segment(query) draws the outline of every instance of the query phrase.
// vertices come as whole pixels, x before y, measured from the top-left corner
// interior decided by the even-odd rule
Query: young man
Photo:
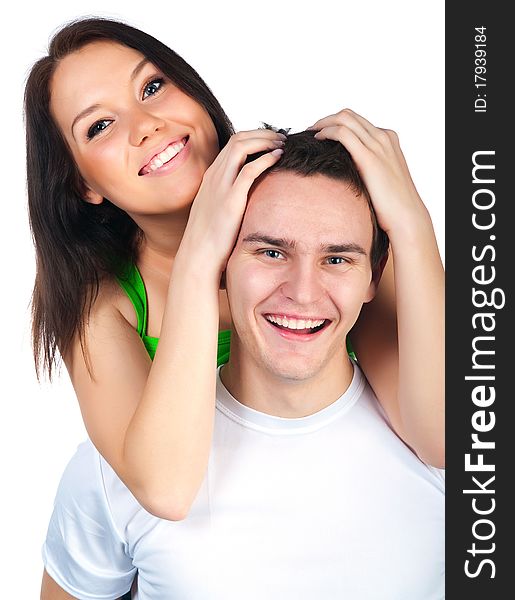
[[[89,441],[80,446],[63,476],[44,549],[45,569],[66,592],[80,598],[114,598],[126,592],[137,574],[138,599],[289,599],[416,600],[443,598],[444,538],[442,473],[424,464],[396,435],[356,363],[349,359],[345,341],[363,305],[373,299],[389,243],[378,226],[364,185],[347,152],[337,142],[320,142],[310,132],[289,136],[282,161],[254,185],[236,245],[226,267],[226,284],[234,328],[229,362],[220,369],[213,443],[206,477],[187,518],[177,523],[159,519],[142,509]]]

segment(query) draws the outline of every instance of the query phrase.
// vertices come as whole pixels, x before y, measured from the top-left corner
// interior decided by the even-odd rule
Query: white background
[[[22,3],[10,4],[2,13],[1,52],[3,66],[1,163],[4,185],[1,198],[5,219],[1,237],[1,325],[4,335],[1,350],[2,399],[0,406],[0,446],[2,494],[0,560],[3,572],[1,598],[37,599],[42,568],[40,552],[58,481],[64,466],[85,434],[77,402],[65,372],[54,384],[38,384],[34,374],[30,346],[29,304],[35,269],[26,209],[24,136],[22,110],[24,80],[32,63],[45,53],[50,34],[67,20],[87,14],[120,18],[164,41],[195,67],[219,99],[237,129],[255,128],[263,121],[300,131],[321,117],[349,106],[377,125],[397,130],[414,180],[433,217],[441,252],[444,246],[444,1],[416,2],[409,0],[316,1],[270,0],[234,3],[227,0],[138,1],[119,0]]]

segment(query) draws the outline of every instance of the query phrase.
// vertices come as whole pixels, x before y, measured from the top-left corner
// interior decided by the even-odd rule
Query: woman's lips
[[[140,176],[157,174],[161,171],[168,172],[173,165],[177,162],[178,157],[182,155],[188,147],[189,136],[185,136],[184,138],[171,142],[162,150],[154,154],[150,160],[141,168],[138,174]]]

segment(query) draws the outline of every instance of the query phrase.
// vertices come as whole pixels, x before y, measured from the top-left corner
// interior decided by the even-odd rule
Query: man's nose
[[[161,130],[164,126],[164,122],[160,117],[145,110],[138,108],[132,110],[129,116],[130,122],[130,143],[135,146],[139,146],[147,139],[151,137],[157,131]]]
[[[321,279],[321,275],[315,265],[308,261],[300,261],[289,269],[281,288],[283,294],[289,299],[299,305],[304,305],[315,304],[323,296],[323,285]]]

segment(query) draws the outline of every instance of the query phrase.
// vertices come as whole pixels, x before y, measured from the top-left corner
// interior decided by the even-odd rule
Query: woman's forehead
[[[53,89],[67,88],[72,84],[77,88],[83,83],[90,83],[90,79],[104,83],[117,76],[126,76],[131,74],[131,68],[139,64],[144,58],[142,54],[136,50],[110,40],[92,41],[61,59],[56,67],[51,84]]]
[[[115,98],[118,91],[124,86],[129,85],[138,66],[145,62],[143,55],[138,51],[113,41],[107,40],[91,42],[60,60],[50,81],[50,104],[51,110],[59,125],[63,128],[70,125],[78,112],[89,106],[100,102],[105,98]]]

